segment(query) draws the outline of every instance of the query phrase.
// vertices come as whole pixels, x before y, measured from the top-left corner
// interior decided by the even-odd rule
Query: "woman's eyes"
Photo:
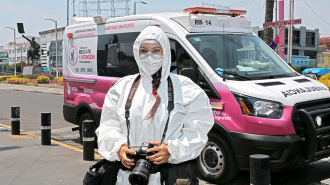
[[[147,53],[147,50],[143,49],[139,51],[142,53]]]
[[[161,51],[159,49],[155,49],[154,48],[153,53],[157,53]]]

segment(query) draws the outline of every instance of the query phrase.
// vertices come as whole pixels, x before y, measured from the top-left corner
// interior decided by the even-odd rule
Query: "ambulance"
[[[63,51],[64,95],[63,113],[65,120],[79,126],[80,135],[83,129],[81,124],[85,120],[94,120],[96,129],[99,125],[101,112],[105,96],[113,84],[124,76],[139,73],[133,54],[133,43],[141,31],[148,26],[158,26],[166,33],[170,41],[171,51],[171,72],[189,77],[205,91],[209,97],[213,111],[215,122],[213,128],[209,133],[209,141],[198,158],[199,170],[199,178],[219,184],[233,180],[240,170],[249,170],[249,156],[253,154],[262,154],[270,156],[270,171],[276,171],[303,166],[314,161],[330,156],[330,92],[326,86],[314,80],[301,75],[295,71],[251,30],[251,21],[245,17],[246,11],[242,10],[220,10],[212,8],[195,7],[176,13],[159,13],[135,15],[113,18],[98,16],[87,18],[72,18],[72,22],[64,31]]]

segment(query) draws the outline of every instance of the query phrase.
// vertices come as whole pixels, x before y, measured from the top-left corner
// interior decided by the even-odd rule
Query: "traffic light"
[[[49,56],[49,51],[47,51],[47,56]]]

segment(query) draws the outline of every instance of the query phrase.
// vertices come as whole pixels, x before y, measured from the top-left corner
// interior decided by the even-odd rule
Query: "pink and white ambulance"
[[[144,28],[151,25],[158,26],[165,32],[170,40],[172,60],[171,72],[187,76],[203,88],[208,95],[214,112],[215,124],[209,135],[209,142],[199,157],[199,177],[214,183],[221,183],[229,181],[235,177],[239,170],[249,170],[249,155],[254,154],[265,154],[270,156],[270,166],[272,171],[280,170],[302,166],[311,162],[330,156],[330,93],[326,86],[314,80],[305,77],[297,73],[257,36],[252,32],[250,20],[242,16],[246,11],[228,10],[218,10],[210,8],[197,7],[185,9],[183,13],[160,13],[136,15],[114,18],[99,16],[91,18],[72,18],[72,24],[65,28],[65,36],[63,41],[64,95],[63,115],[67,121],[79,126],[81,134],[82,120],[93,119],[98,127],[104,99],[109,89],[119,78],[139,72],[133,54],[133,44],[136,38]]]

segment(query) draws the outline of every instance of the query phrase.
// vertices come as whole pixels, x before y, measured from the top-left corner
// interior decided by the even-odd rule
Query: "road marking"
[[[8,138],[15,139],[28,139],[41,138],[38,136],[33,134],[30,134],[26,135],[13,135]]]
[[[67,148],[80,152],[83,152],[83,149],[80,149],[76,147],[65,144],[58,141],[52,140],[51,141],[51,142]],[[23,131],[25,130],[19,130],[24,134],[29,135],[37,138],[41,138],[40,136],[33,134],[29,132]],[[10,129],[11,129],[11,127],[7,125],[0,123],[0,126]],[[101,156],[99,154],[95,153],[94,154],[95,158],[101,159]]]
[[[23,91],[23,89],[12,89],[15,91]]]
[[[63,93],[55,92],[54,92],[51,94],[63,95]]]
[[[66,128],[52,129],[51,132],[52,134],[55,133],[70,132],[72,132],[72,127],[64,127]],[[29,131],[32,133],[37,134],[35,133],[39,133],[42,131],[38,130],[36,131]]]

